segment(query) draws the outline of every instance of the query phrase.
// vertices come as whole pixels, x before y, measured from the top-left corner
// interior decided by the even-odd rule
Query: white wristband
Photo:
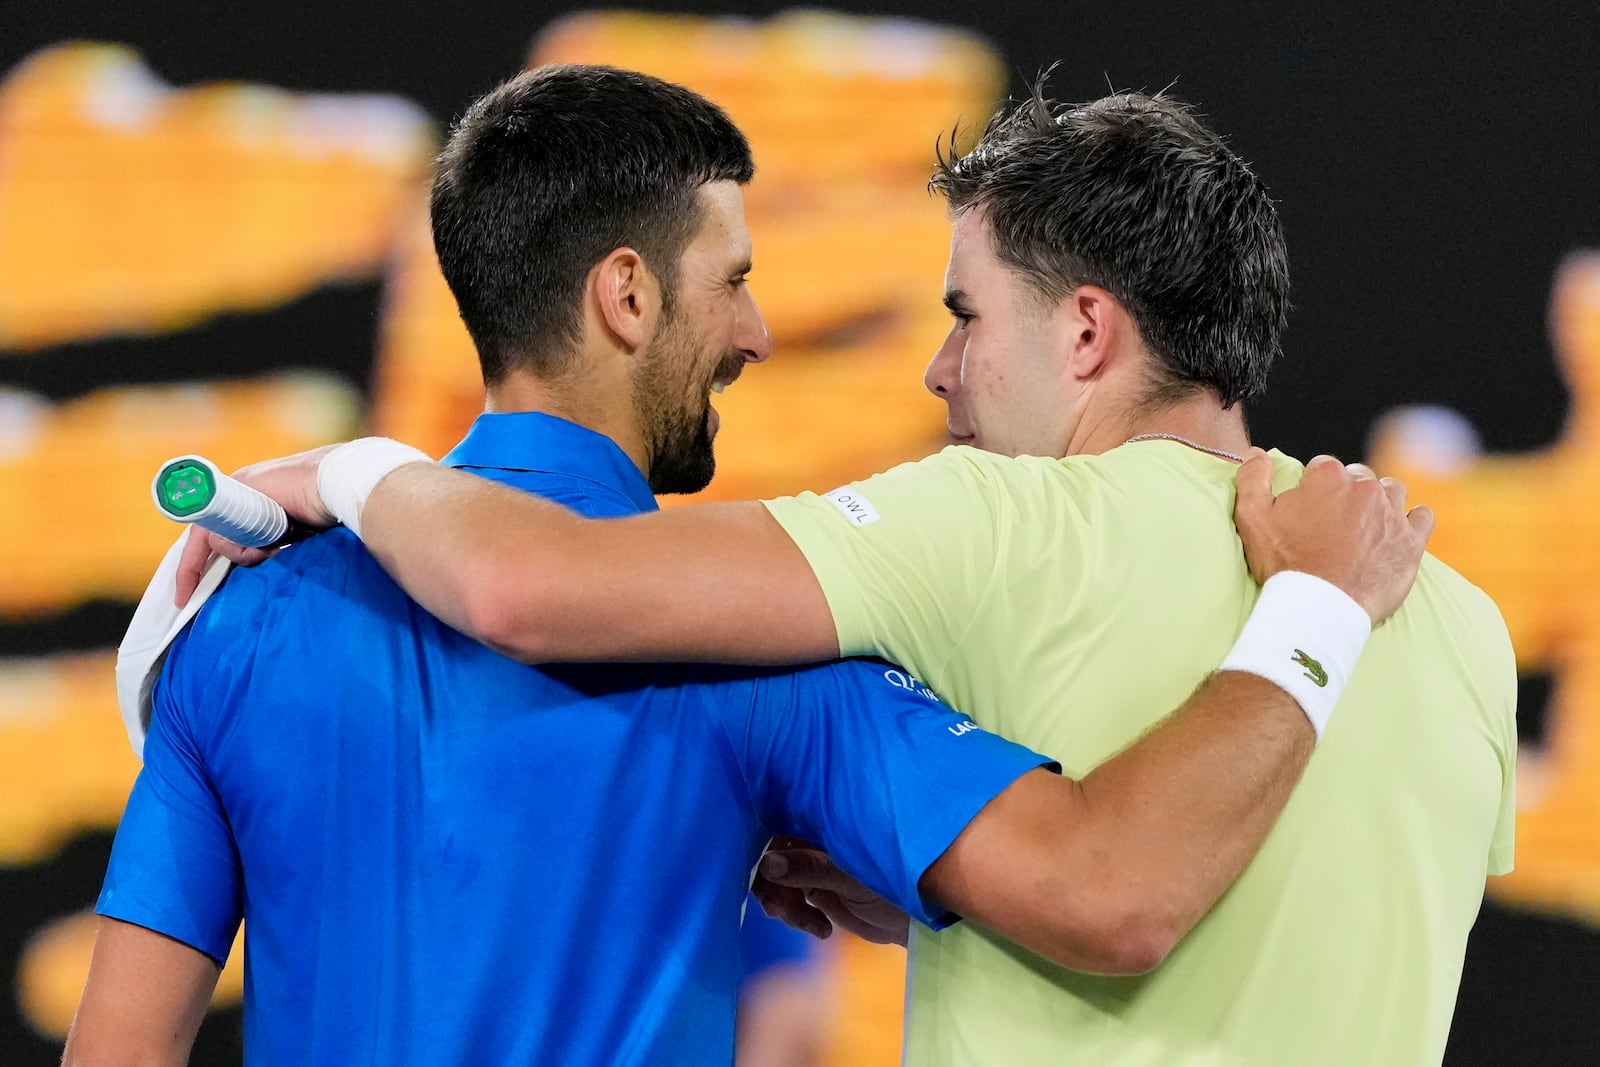
[[[1305,572],[1285,571],[1268,578],[1240,636],[1218,670],[1247,671],[1274,682],[1297,700],[1320,739],[1373,627],[1365,609],[1335,585]]]
[[[355,440],[332,449],[320,462],[317,478],[318,493],[331,514],[359,537],[361,510],[377,482],[400,466],[415,462],[433,463],[432,459],[420,450],[388,438],[374,437]]]

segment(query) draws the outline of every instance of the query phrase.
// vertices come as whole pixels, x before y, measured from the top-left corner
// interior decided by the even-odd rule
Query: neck
[[[541,413],[564,419],[606,436],[616,443],[642,473],[649,473],[649,458],[632,401],[632,382],[624,380],[616,382],[597,380],[606,377],[603,372],[591,369],[581,373],[571,373],[552,378],[542,378],[523,372],[513,372],[487,390],[485,411],[491,413]]]
[[[1171,405],[1098,414],[1086,412],[1074,430],[1066,454],[1099,454],[1120,446],[1133,437],[1150,434],[1172,435],[1209,448],[1241,455],[1251,446],[1241,406],[1224,410],[1212,393],[1205,391]]]

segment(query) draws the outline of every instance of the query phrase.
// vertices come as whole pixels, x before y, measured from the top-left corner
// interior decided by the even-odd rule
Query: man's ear
[[[620,345],[633,351],[643,347],[656,332],[661,309],[661,294],[659,282],[636,251],[628,246],[612,250],[590,273],[589,286],[601,320]]]
[[[1057,309],[1058,334],[1063,340],[1069,373],[1076,380],[1095,379],[1109,368],[1134,327],[1131,317],[1121,303],[1108,290],[1088,284],[1079,286],[1063,299]]]

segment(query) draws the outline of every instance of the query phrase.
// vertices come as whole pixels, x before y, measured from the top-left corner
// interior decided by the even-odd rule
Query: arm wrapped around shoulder
[[[1269,578],[1238,640],[1218,669],[1224,671],[1242,671],[1258,675],[1285,689],[1300,705],[1320,739],[1371,632],[1371,619],[1364,608],[1337,586],[1313,575],[1285,570]]]

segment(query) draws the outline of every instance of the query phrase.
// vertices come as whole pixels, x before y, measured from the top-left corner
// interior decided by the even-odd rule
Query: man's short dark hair
[[[440,265],[479,353],[486,384],[494,384],[513,368],[545,375],[558,373],[574,351],[580,335],[582,290],[590,268],[620,246],[635,248],[661,283],[669,308],[679,259],[704,219],[697,192],[705,183],[728,179],[744,185],[754,174],[747,139],[720,108],[694,92],[647,75],[602,66],[552,65],[522,74],[475,101],[457,123],[437,162],[431,197],[432,231]]]
[[[1260,394],[1279,354],[1289,304],[1287,253],[1281,223],[1262,182],[1187,106],[1159,94],[1121,93],[1080,105],[1058,105],[1044,98],[1042,78],[1031,98],[994,116],[976,147],[964,154],[942,151],[931,187],[946,197],[954,214],[981,208],[993,233],[994,253],[1052,305],[1084,283],[1110,291],[1131,313],[1156,366],[1152,402],[1169,403],[1204,387],[1214,390],[1227,407]]]

